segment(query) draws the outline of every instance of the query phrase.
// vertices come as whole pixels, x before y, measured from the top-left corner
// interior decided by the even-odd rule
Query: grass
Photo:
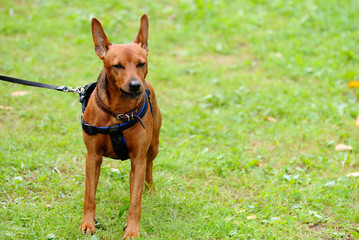
[[[90,19],[93,15],[100,19],[110,40],[117,43],[133,41],[137,32],[141,14],[146,12],[150,19],[150,66],[148,78],[156,90],[163,115],[160,150],[154,166],[157,194],[144,197],[141,222],[142,239],[359,239],[359,178],[345,176],[352,172],[358,172],[359,162],[358,128],[353,122],[359,114],[357,91],[348,88],[348,82],[359,78],[359,2],[354,0],[342,1],[329,0],[285,1],[246,0],[229,2],[200,0],[152,1],[108,1],[101,3],[94,1],[2,1],[0,11],[0,74],[58,85],[81,86],[95,80],[101,69],[101,62],[94,53],[90,30]],[[106,159],[103,164],[97,196],[97,215],[101,224],[95,236],[83,236],[78,228],[82,215],[85,148],[81,138],[80,107],[77,96],[0,82],[0,105],[13,107],[10,111],[0,110],[0,214],[0,239],[119,239],[126,221],[129,198],[129,187],[128,183],[129,163]],[[353,146],[352,152],[335,152],[335,145],[343,143]],[[10,93],[21,90],[29,92],[26,96],[14,97]],[[267,121],[272,117],[278,121]]]

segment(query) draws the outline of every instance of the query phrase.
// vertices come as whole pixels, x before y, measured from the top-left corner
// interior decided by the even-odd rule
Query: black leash
[[[29,81],[21,79],[0,75],[0,80],[2,80],[8,82],[24,85],[29,86],[43,88],[55,90],[65,92],[81,93],[82,92],[84,88],[83,87],[79,87],[75,89],[72,88],[67,86],[57,86],[49,84],[42,83]]]

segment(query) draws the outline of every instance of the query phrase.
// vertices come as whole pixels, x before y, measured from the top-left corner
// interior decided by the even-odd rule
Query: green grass
[[[80,86],[96,80],[102,63],[94,53],[89,20],[94,16],[100,19],[111,42],[125,43],[133,40],[137,32],[141,13],[147,13],[150,20],[149,80],[155,88],[163,115],[160,150],[154,166],[154,177],[158,194],[144,197],[141,222],[141,239],[359,239],[359,178],[347,177],[348,173],[359,172],[359,129],[353,122],[359,114],[357,91],[348,88],[348,81],[359,79],[359,2],[354,0],[342,1],[329,0],[283,1],[248,0],[236,1],[177,0],[145,1],[27,1],[2,1],[0,5],[0,74],[58,85]],[[95,236],[83,236],[78,228],[82,215],[85,149],[80,122],[80,107],[77,96],[0,82],[0,105],[13,107],[10,111],[0,110],[0,239],[120,239],[128,214],[129,192],[128,175],[131,164],[108,159],[104,160],[97,196],[97,215],[101,224]],[[352,152],[336,152],[335,147],[339,142],[354,146]],[[29,92],[24,97],[13,97],[10,93],[21,90]],[[276,122],[267,121],[266,117],[275,117]]]

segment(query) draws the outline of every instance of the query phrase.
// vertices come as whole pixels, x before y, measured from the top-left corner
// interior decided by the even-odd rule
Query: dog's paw
[[[83,221],[82,225],[80,225],[80,229],[81,229],[83,234],[89,234],[93,235],[94,234],[96,230],[95,225],[95,221]]]
[[[95,225],[91,226],[83,224],[81,227],[82,228],[82,232],[84,235],[89,234],[93,235],[95,233],[96,229],[95,230]]]
[[[123,237],[122,238],[122,239],[126,239],[139,238],[140,236],[139,228],[131,230],[130,227],[129,229],[126,223],[125,229],[125,233]]]

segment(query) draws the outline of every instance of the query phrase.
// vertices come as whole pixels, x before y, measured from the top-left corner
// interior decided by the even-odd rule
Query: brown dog
[[[132,121],[136,121],[134,125],[122,131],[123,138],[127,147],[129,157],[131,161],[130,184],[130,196],[131,200],[124,238],[139,237],[142,195],[146,181],[146,190],[153,189],[152,168],[154,160],[158,152],[159,136],[161,124],[161,114],[157,104],[155,93],[150,83],[145,80],[148,70],[147,58],[148,52],[148,32],[149,28],[147,15],[141,16],[141,25],[137,36],[133,43],[125,44],[112,44],[105,34],[100,22],[96,18],[92,18],[92,33],[96,54],[102,59],[104,66],[102,71],[98,78],[97,85],[89,100],[88,105],[83,115],[83,121],[99,128],[105,128],[109,126],[122,124]],[[113,158],[120,158],[114,148],[110,134],[102,133],[89,134],[84,131],[83,138],[87,148],[86,165],[85,191],[82,224],[81,228],[84,233],[93,233],[95,229],[95,196],[98,183],[103,156]],[[139,109],[146,104],[149,104],[141,120],[135,116]],[[146,93],[146,88],[150,90],[149,97]]]

